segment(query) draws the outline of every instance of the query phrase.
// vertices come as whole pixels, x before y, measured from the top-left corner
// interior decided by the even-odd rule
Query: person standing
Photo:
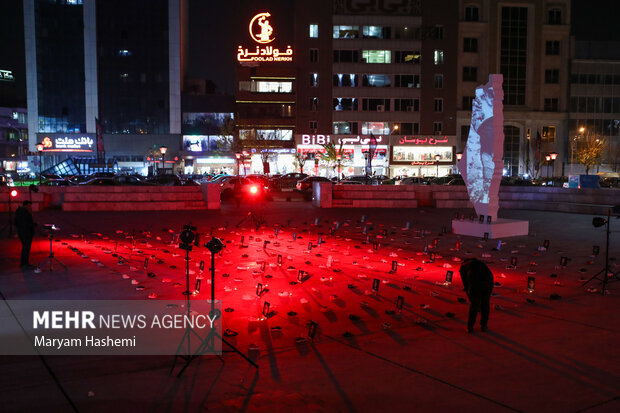
[[[34,267],[29,263],[29,257],[32,241],[34,235],[36,223],[34,222],[32,214],[32,206],[30,201],[24,201],[22,205],[15,211],[15,223],[17,230],[18,236],[21,242],[22,246],[20,265],[21,268],[30,268]]]
[[[490,299],[494,284],[493,274],[485,263],[475,258],[464,260],[459,271],[463,285],[470,302],[467,330],[470,334],[473,330],[478,312],[480,312],[480,325],[483,332],[488,331],[488,322],[490,310]]]

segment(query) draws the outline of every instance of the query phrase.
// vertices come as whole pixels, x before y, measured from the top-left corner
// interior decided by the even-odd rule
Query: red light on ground
[[[17,190],[13,190],[10,192],[10,196],[13,197],[17,197],[18,193],[18,191]]]
[[[252,194],[256,194],[258,191],[258,190],[256,186],[252,186],[250,187],[250,191]]]

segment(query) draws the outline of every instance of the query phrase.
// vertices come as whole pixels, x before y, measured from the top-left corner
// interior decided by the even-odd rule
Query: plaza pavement
[[[266,219],[266,226],[254,232],[244,223],[237,229],[236,225],[249,211],[225,204],[221,211],[188,212],[80,213],[49,211],[34,214],[39,223],[54,223],[62,228],[54,245],[56,255],[69,269],[36,274],[18,269],[19,243],[16,239],[0,239],[0,290],[7,299],[145,299],[152,292],[160,299],[183,299],[182,289],[161,281],[164,277],[181,282],[184,278],[182,256],[168,244],[170,232],[191,221],[203,233],[211,232],[230,242],[216,265],[217,298],[235,311],[225,314],[225,326],[239,334],[230,340],[259,363],[258,372],[233,352],[224,354],[224,363],[212,356],[194,361],[180,378],[168,376],[173,357],[45,356],[57,383],[38,356],[0,356],[0,412],[72,411],[58,384],[81,412],[305,411],[405,411],[442,412],[446,411],[601,412],[620,411],[620,283],[609,284],[609,295],[586,291],[590,287],[601,289],[598,280],[583,288],[582,282],[601,269],[604,262],[605,230],[591,226],[592,216],[544,212],[500,210],[500,217],[530,220],[530,236],[506,239],[498,252],[496,242],[448,234],[454,210],[319,210],[304,202],[273,202],[259,208],[257,214]],[[468,306],[457,299],[465,297],[458,273],[459,259],[476,256],[488,262],[496,281],[488,332],[465,333]],[[138,240],[139,252],[123,267],[101,251],[109,247],[128,248],[130,234]],[[261,258],[271,265],[277,253],[283,254],[287,269],[267,267],[273,277],[267,280],[251,271]],[[153,266],[154,278],[128,268],[150,254],[165,261],[165,265]],[[376,251],[362,240],[363,214],[372,235],[387,233]],[[36,237],[30,261],[37,264],[47,256],[48,240]],[[619,271],[620,241],[616,233],[611,235],[612,270]],[[294,339],[306,336],[310,319],[319,325],[315,338],[299,344]],[[271,303],[276,315],[264,321],[260,316],[264,300]],[[301,284],[291,285],[299,269],[307,270],[311,277]],[[253,292],[260,281],[269,284],[269,293],[259,298]],[[531,295],[524,292],[529,274],[536,277],[536,290]],[[456,272],[451,286],[441,285],[447,268]],[[439,258],[432,264],[422,252],[426,244]],[[396,296],[405,297],[403,312],[394,311]],[[145,288],[139,290],[120,274],[127,273]],[[77,256],[69,247],[76,247],[99,263]],[[336,220],[341,226],[333,238],[326,233]],[[382,280],[376,295],[370,290],[373,278]],[[392,259],[399,262],[397,273],[389,274]],[[601,254],[591,258],[592,245],[600,245]],[[507,268],[511,257],[518,257],[517,269]],[[271,252],[261,248],[265,239],[272,241]],[[538,251],[545,239],[551,242],[548,251]],[[195,249],[193,265],[206,251]],[[250,248],[238,248],[242,234]],[[570,258],[566,267],[559,267],[561,256]],[[612,219],[612,230],[618,231],[620,220]],[[326,268],[327,256],[332,255],[333,268]],[[307,242],[315,242],[314,250],[307,252]],[[318,235],[327,242],[316,247]],[[276,241],[274,227],[276,223],[280,229]]]

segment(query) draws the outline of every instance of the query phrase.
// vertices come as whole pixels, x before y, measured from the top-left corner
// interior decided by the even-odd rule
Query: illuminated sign
[[[414,166],[421,165],[435,165],[436,163],[432,161],[415,161],[410,163]]]
[[[1,70],[0,68],[0,80],[3,81],[14,81],[14,77],[11,70]]]
[[[413,136],[409,137],[405,136],[400,138],[398,143],[402,145],[403,144],[426,145],[435,145],[449,142],[447,135],[442,138],[433,136],[429,137],[417,137]]]
[[[272,46],[261,47],[257,45],[255,51],[250,48],[239,45],[237,53],[237,61],[242,62],[292,62],[293,51],[290,45],[283,51]],[[259,44],[264,45],[271,43],[275,40],[274,31],[268,19],[272,14],[265,12],[254,15],[249,24],[249,34],[252,40]]]
[[[93,152],[94,148],[95,140],[94,134],[49,134],[45,135],[38,135],[44,137],[40,140],[43,145],[43,152]]]
[[[331,142],[331,135],[315,135],[301,134],[301,145],[323,145],[327,144]],[[352,144],[367,145],[370,143],[370,137],[364,137],[357,135],[359,136],[343,137],[339,138],[335,143],[339,144],[348,145]],[[375,136],[377,143],[382,143],[384,137],[379,135],[380,136]]]

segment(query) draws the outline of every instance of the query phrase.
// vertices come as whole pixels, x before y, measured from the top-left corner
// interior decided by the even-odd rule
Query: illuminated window
[[[318,109],[319,100],[318,97],[311,97],[310,100],[310,110],[313,111],[317,111]]]
[[[395,63],[420,63],[420,59],[421,55],[419,51],[396,51],[395,54]]]
[[[354,98],[342,98],[338,97],[333,99],[333,107],[335,111],[357,111],[358,107],[358,99]]]
[[[334,25],[333,28],[333,39],[352,39],[359,38],[359,26]]]
[[[379,87],[391,87],[391,76],[386,74],[366,74],[362,76],[362,86]]]
[[[362,134],[365,135],[373,134],[378,135],[390,135],[390,126],[388,122],[362,122]]]
[[[250,81],[239,81],[239,91],[247,91],[259,93],[292,93],[292,81],[259,81],[254,80]]]
[[[385,39],[390,39],[391,28],[382,26],[363,26],[363,38]]]
[[[318,24],[310,24],[309,27],[309,37],[312,38],[318,38]]]
[[[391,63],[391,51],[387,50],[362,50],[362,56],[363,60],[367,63]]]
[[[542,128],[542,140],[547,142],[554,143],[556,134],[556,130],[555,126],[545,126],[543,127]]]
[[[444,62],[444,54],[443,50],[434,50],[433,55],[433,60],[435,65],[442,65]]]
[[[355,74],[333,74],[333,86],[338,87],[357,87],[357,80],[358,76]]]
[[[443,87],[443,78],[444,80],[443,74],[435,74],[434,77],[434,88],[438,89],[442,89]]]
[[[357,122],[333,122],[333,133],[336,134],[356,134],[358,133],[358,129]]]
[[[318,87],[318,73],[311,73],[310,76],[310,86],[313,87]]]

